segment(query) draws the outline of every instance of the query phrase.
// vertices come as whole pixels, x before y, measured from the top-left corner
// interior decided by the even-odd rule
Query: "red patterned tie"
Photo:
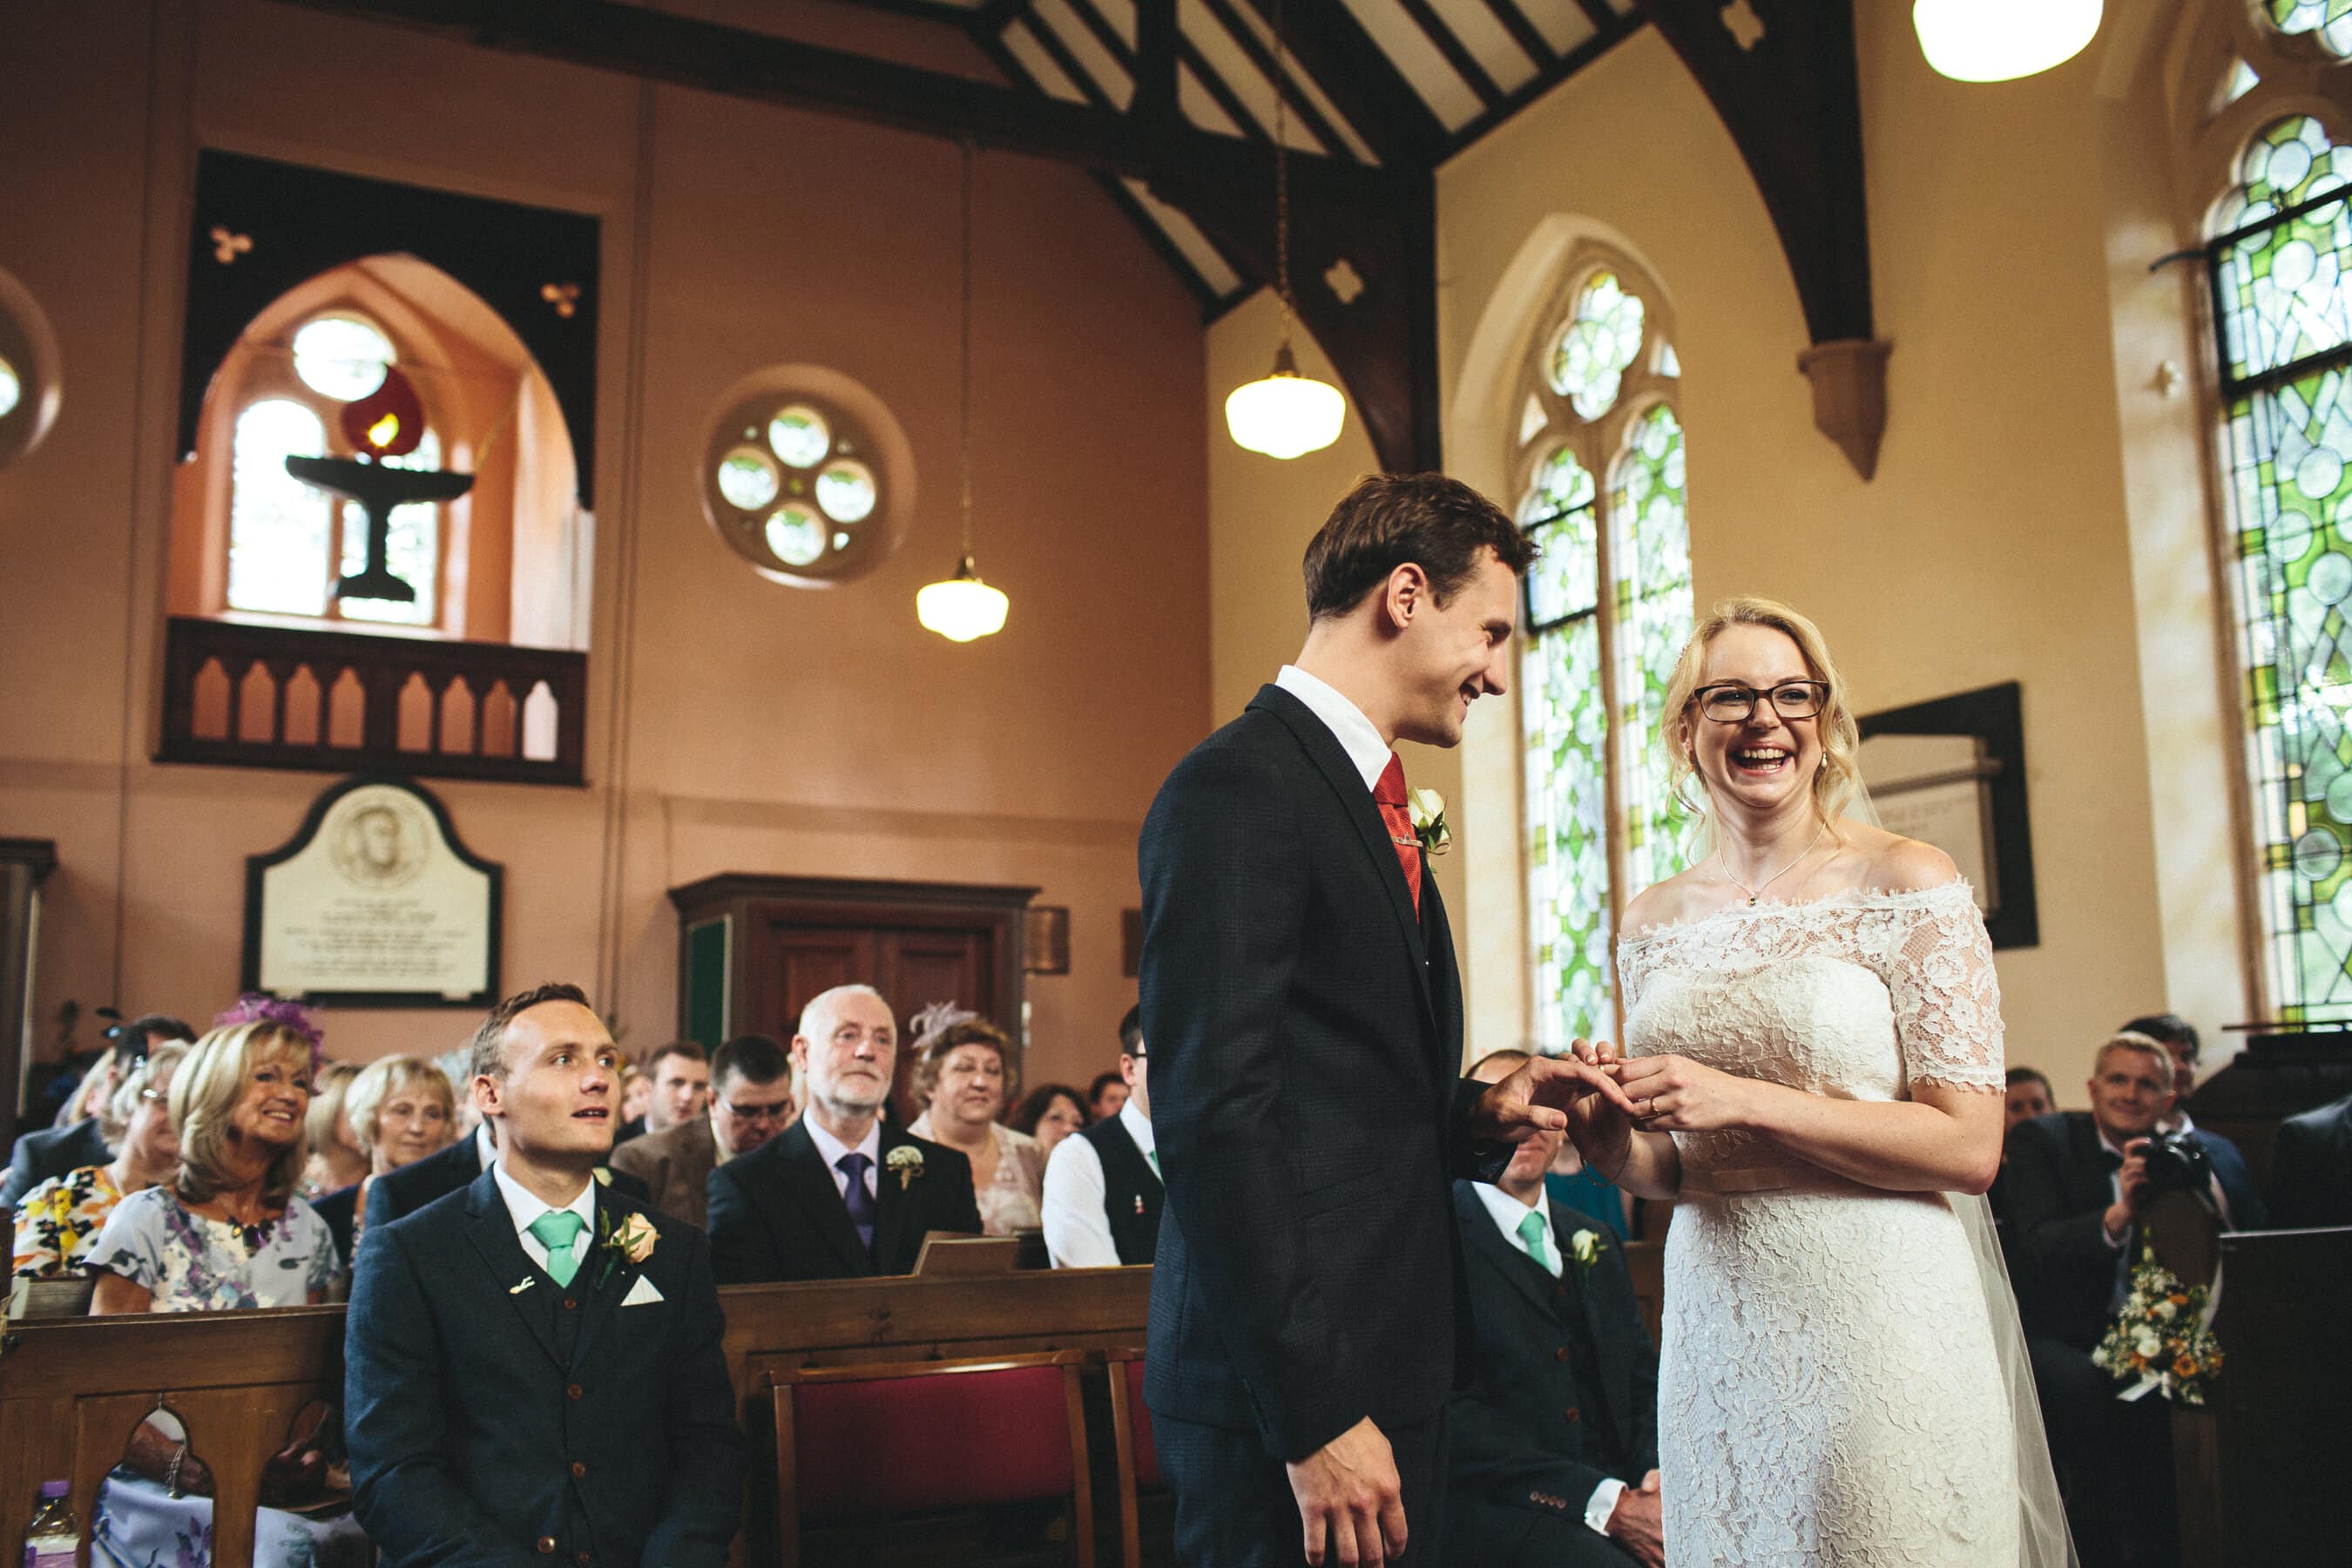
[[[1418,917],[1423,867],[1420,843],[1411,820],[1402,760],[1393,753],[1373,788],[1373,797],[1399,859]]]

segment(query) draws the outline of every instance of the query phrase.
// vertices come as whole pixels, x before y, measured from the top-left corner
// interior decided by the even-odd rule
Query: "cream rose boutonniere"
[[[903,1144],[888,1151],[884,1163],[887,1169],[898,1175],[903,1192],[924,1173],[924,1160],[920,1149],[911,1144]]]
[[[1441,795],[1429,789],[1414,789],[1408,792],[1408,812],[1412,827],[1425,854],[1434,857],[1444,854],[1451,845],[1451,829],[1445,816],[1445,804]]]
[[[626,1213],[614,1221],[607,1212],[599,1212],[600,1231],[599,1250],[604,1254],[604,1266],[598,1280],[600,1287],[618,1265],[642,1266],[654,1251],[658,1239],[657,1228],[643,1214]]]
[[[1568,1255],[1583,1269],[1590,1269],[1599,1259],[1606,1246],[1596,1231],[1583,1227],[1572,1233],[1569,1241]]]

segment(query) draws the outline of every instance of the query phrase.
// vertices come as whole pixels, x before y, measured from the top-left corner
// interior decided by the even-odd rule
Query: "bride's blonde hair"
[[[1696,770],[1690,736],[1692,703],[1703,675],[1707,649],[1715,638],[1733,625],[1763,626],[1781,632],[1794,641],[1812,678],[1827,687],[1818,721],[1824,759],[1811,785],[1815,811],[1824,824],[1837,821],[1864,793],[1858,761],[1859,728],[1846,701],[1846,689],[1818,627],[1807,617],[1784,603],[1759,597],[1736,597],[1719,602],[1696,626],[1676,664],[1664,696],[1660,734],[1668,754],[1670,789],[1688,806],[1682,784],[1696,777],[1701,804],[1693,808],[1699,816],[1707,816],[1711,799],[1704,775]]]

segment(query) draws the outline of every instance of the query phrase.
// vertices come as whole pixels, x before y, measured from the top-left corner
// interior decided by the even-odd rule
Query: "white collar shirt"
[[[474,1140],[480,1170],[488,1171],[497,1163],[495,1146],[488,1120],[486,1118],[477,1125]]]
[[[518,1240],[533,1263],[543,1269],[548,1266],[549,1251],[530,1228],[541,1216],[559,1208],[576,1214],[583,1222],[571,1247],[575,1265],[584,1260],[593,1239],[594,1203],[594,1181],[584,1179],[580,1191],[570,1203],[561,1205],[549,1205],[513,1179],[499,1163],[490,1166],[494,1179],[518,1232]]]
[[[864,1169],[864,1184],[869,1197],[878,1197],[878,1171],[880,1157],[879,1120],[870,1125],[861,1142],[853,1149],[826,1130],[814,1115],[803,1117],[813,1141],[833,1178],[837,1190],[846,1202],[848,1177],[840,1168],[840,1162],[845,1155],[855,1152],[866,1155],[867,1163]]]
[[[1349,700],[1328,683],[1293,665],[1284,665],[1278,672],[1275,684],[1297,699],[1330,730],[1370,791],[1392,759],[1393,752],[1369,718]]]
[[[1057,1268],[1118,1266],[1121,1262],[1109,1226],[1106,1177],[1098,1152],[1090,1139],[1075,1133],[1064,1137],[1051,1152],[1042,1183],[1041,1222],[1051,1262]],[[1130,1097],[1117,1114],[1120,1124],[1157,1173],[1156,1142],[1150,1121]]]
[[[1154,1131],[1149,1116],[1139,1110],[1131,1094],[1117,1114],[1120,1122],[1157,1174],[1159,1169]]]

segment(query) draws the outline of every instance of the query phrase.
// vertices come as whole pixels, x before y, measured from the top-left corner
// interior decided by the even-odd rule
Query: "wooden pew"
[[[130,1433],[163,1396],[188,1425],[194,1452],[213,1467],[216,1482],[215,1563],[221,1568],[249,1568],[261,1469],[298,1412],[314,1397],[341,1405],[342,1308],[319,1307],[245,1312],[19,1321],[0,1331],[0,1542],[20,1543],[41,1482],[70,1477],[74,1510],[86,1533],[100,1480],[121,1457]],[[745,1535],[738,1538],[736,1563],[752,1562],[751,1542],[769,1533],[756,1479],[771,1460],[768,1372],[781,1367],[941,1358],[1037,1350],[1130,1348],[1143,1343],[1151,1270],[1142,1268],[1034,1272],[950,1279],[903,1279],[723,1289],[728,1365],[747,1432],[752,1434]],[[1104,1482],[1096,1489],[1096,1518],[1116,1531],[1116,1489]],[[1107,1422],[1109,1401],[1097,1367],[1088,1376]],[[1095,1449],[1109,1461],[1108,1428]]]

